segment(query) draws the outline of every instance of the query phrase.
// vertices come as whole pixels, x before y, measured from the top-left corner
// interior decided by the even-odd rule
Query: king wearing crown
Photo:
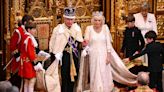
[[[70,7],[66,7],[65,9],[64,7],[64,13],[63,17],[73,19],[75,18],[75,8]]]
[[[83,43],[83,39],[81,29],[77,23],[73,23],[75,22],[75,8],[71,7],[67,7],[65,8],[64,9],[64,13],[63,15],[64,19],[64,23],[60,24],[57,25],[53,30],[53,31],[49,44],[49,52],[51,53],[51,57],[53,57],[53,61],[60,63],[61,67],[61,92],[73,92],[74,84],[76,82],[78,74],[79,68],[79,63],[78,59],[79,53],[79,46],[82,41]]]

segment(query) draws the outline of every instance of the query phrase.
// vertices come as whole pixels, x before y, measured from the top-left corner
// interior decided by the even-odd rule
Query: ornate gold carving
[[[78,0],[75,7],[76,9],[76,16],[78,17],[91,16],[91,13],[85,4],[82,0]]]
[[[115,6],[116,12],[115,13],[115,17],[116,21],[115,19],[116,23],[116,28],[118,31],[118,33],[122,34],[123,30],[125,30],[125,26],[126,26],[124,19],[124,16],[127,16],[128,11],[126,11],[126,8],[127,4],[126,0],[118,0],[120,1],[116,2],[116,8]]]
[[[150,12],[154,12],[152,10],[152,0],[127,0],[128,2],[128,6],[127,6],[129,14],[130,13],[136,13],[140,11],[140,7],[142,3],[142,2],[147,1],[150,5]]]
[[[129,6],[128,11],[131,13],[135,13],[139,12],[139,8],[141,3],[140,1],[142,0],[128,0],[128,8]]]
[[[164,15],[157,15],[157,23],[158,35],[160,37],[164,36]]]
[[[36,1],[31,3],[32,5],[28,13],[30,15],[31,15],[36,18],[43,17],[48,17],[47,11],[46,10],[44,6],[43,8],[44,4],[45,3],[38,1],[40,0],[34,0]]]
[[[21,12],[21,16],[24,12],[24,4],[25,0],[13,0],[13,7],[12,8],[14,9],[14,13],[17,13],[15,12],[19,11]]]
[[[78,6],[76,10],[77,11],[76,16],[85,16],[86,15],[86,11],[83,11],[86,9],[84,7]]]
[[[63,8],[65,7],[65,3],[64,0],[56,0],[56,15],[59,16],[63,14]]]
[[[164,11],[164,0],[157,0],[157,11]]]
[[[11,36],[13,31],[14,31],[15,25],[13,24],[16,24],[15,20],[15,16],[13,8],[11,8],[10,17],[10,30]]]
[[[114,19],[114,14],[115,16],[114,11],[114,0],[111,0],[111,30],[110,28],[111,32],[115,32]]]
[[[10,59],[10,53],[9,55],[10,51],[9,47],[10,43],[10,12],[11,6],[9,4],[9,0],[4,0],[4,10],[5,8],[4,13],[4,17],[3,17],[5,22],[4,23],[5,27],[3,28],[6,30],[3,30],[4,32],[3,31],[4,35],[3,33],[4,37],[5,38],[1,39],[1,41],[5,40],[5,43],[2,45],[4,45],[2,49],[6,49],[4,53],[2,54],[4,54],[2,58],[6,57],[5,58],[4,60],[6,61],[1,60],[3,61],[2,64],[3,66],[3,64],[7,64]],[[9,79],[10,77],[10,71],[7,67],[6,72],[6,79]]]

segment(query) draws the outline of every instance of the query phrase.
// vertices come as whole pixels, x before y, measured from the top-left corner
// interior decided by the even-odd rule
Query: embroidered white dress
[[[111,67],[110,64],[106,65],[107,51],[111,51],[106,49],[108,48],[109,49],[111,48],[107,46],[107,33],[110,33],[108,32],[104,32],[106,31],[110,31],[108,30],[103,30],[103,29],[107,27],[105,26],[104,25],[101,31],[101,32],[98,33],[94,31],[93,26],[89,26],[87,29],[88,33],[92,35],[89,35],[89,48],[90,46],[89,55],[90,71],[90,88],[91,92],[111,92],[111,91],[113,88],[113,80],[111,71]],[[108,36],[109,38],[109,35]]]
[[[86,28],[85,37],[86,40],[89,40],[89,50],[88,48],[89,56],[89,60],[86,60],[85,58],[85,54],[82,53],[80,63],[79,79],[77,88],[77,92],[99,92],[112,92],[113,87],[113,80],[114,80],[122,84],[131,85],[135,85],[137,84],[136,75],[132,74],[126,67],[119,56],[118,55],[115,51],[111,44],[112,38],[108,28],[107,25],[103,25],[102,30],[100,33],[96,33],[93,28],[93,26],[89,26]],[[89,89],[85,87],[83,86],[85,85],[89,85],[86,82],[87,77],[85,71],[86,73],[86,71],[87,63],[83,63],[89,61],[90,75],[90,81],[89,83],[90,87]],[[107,52],[110,52],[111,54],[111,60],[110,62],[107,66],[106,64]]]

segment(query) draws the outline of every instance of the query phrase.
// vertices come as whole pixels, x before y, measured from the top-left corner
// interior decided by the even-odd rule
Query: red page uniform
[[[20,55],[21,59],[18,75],[19,75],[24,78],[32,78],[36,76],[36,74],[32,63],[36,58],[36,54],[34,45],[32,41],[32,40],[29,35],[25,34],[22,40],[23,41],[21,47],[21,51],[20,49],[21,57]]]
[[[20,61],[16,61],[16,57],[15,59],[14,55],[19,53],[21,46],[22,45],[20,45],[22,41],[21,42],[22,37],[24,34],[24,28],[22,27],[18,27],[14,32],[11,38],[10,43],[10,50],[13,56],[12,55],[11,69],[11,70],[14,74],[18,68],[19,63],[18,65],[18,62]]]

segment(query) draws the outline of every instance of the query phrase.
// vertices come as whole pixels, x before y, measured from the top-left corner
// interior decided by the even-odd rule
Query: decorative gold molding
[[[48,15],[46,9],[43,7],[44,3],[39,1],[40,0],[35,0],[35,2],[32,2],[32,5],[29,11],[28,12],[29,15],[31,15],[36,18],[43,17],[48,17]]]
[[[158,35],[159,37],[163,37],[164,39],[163,35],[164,37],[164,15],[159,15],[155,16],[157,17],[157,25]]]
[[[115,28],[114,25],[115,24],[114,19],[114,14],[115,16],[114,11],[114,6],[115,0],[111,0],[111,27],[112,29]],[[110,30],[113,31],[115,30]]]
[[[162,0],[155,0],[156,2],[155,1],[154,6],[156,6],[154,9],[156,15],[157,23],[158,37],[159,40],[160,38],[160,41],[164,42],[162,41],[164,38],[164,6],[163,8],[164,4],[164,1]]]
[[[12,12],[15,14],[19,11],[22,16],[24,15],[24,13],[25,5],[24,7],[25,0],[13,0],[12,3],[13,6],[12,7],[14,11]]]
[[[116,2],[115,3],[115,23],[116,29],[118,32],[116,33],[121,34],[123,33],[123,30],[125,30],[126,24],[124,18],[123,20],[123,16],[127,16],[128,15],[128,11],[126,10],[127,4],[126,0],[120,0]]]
[[[157,6],[156,10],[159,11],[164,11],[164,1],[162,0],[157,0]]]
[[[5,27],[4,34],[4,39],[6,42],[6,44],[4,44],[4,48],[6,48],[5,53],[4,51],[5,59],[5,64],[8,63],[9,59],[10,61],[10,53],[9,55],[10,52],[9,47],[10,43],[9,45],[10,39],[10,21],[9,23],[10,19],[10,8],[11,8],[9,4],[9,0],[4,0],[4,7],[5,5],[4,9],[6,10],[4,15],[5,15],[4,19],[5,18],[4,20],[5,22],[4,21],[5,25],[4,29]],[[6,69],[6,78],[7,80],[10,76],[10,70],[8,69]]]
[[[78,0],[75,6],[76,10],[76,14],[77,18],[80,17],[78,18],[82,17],[80,18],[87,16],[91,16],[91,15],[92,12],[90,12],[94,10],[90,9],[90,11],[82,0]]]

